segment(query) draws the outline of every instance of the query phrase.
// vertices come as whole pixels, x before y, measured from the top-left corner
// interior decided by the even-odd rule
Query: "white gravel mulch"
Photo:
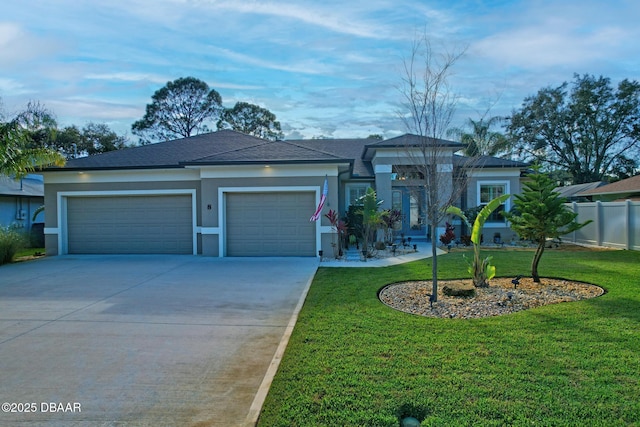
[[[605,293],[604,289],[598,286],[585,283],[562,279],[542,278],[540,283],[536,283],[530,278],[521,278],[518,286],[514,288],[511,278],[493,278],[488,288],[476,288],[476,295],[472,297],[453,297],[442,294],[443,285],[453,282],[469,283],[472,279],[456,280],[438,280],[438,301],[430,305],[429,299],[432,292],[432,281],[413,281],[390,284],[380,291],[379,298],[385,304],[393,308],[404,312],[428,317],[449,318],[478,318],[502,315],[545,305],[582,300],[597,297]]]

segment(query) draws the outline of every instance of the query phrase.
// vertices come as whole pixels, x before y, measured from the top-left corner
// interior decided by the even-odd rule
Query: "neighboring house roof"
[[[42,176],[29,174],[25,178],[17,180],[0,174],[0,195],[9,196],[38,197],[44,197],[44,185]]]
[[[630,195],[640,193],[640,175],[632,177],[583,192],[578,195],[584,196],[605,195]]]
[[[555,191],[559,193],[561,197],[568,199],[573,199],[581,197],[583,192],[597,188],[605,185],[608,183],[601,181],[596,181],[594,182],[557,187],[556,186]]]

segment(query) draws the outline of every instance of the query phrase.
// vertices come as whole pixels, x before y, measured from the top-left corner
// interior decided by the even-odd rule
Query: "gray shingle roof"
[[[216,164],[268,162],[283,162],[287,163],[292,162],[300,163],[311,162],[344,162],[349,164],[350,160],[343,157],[313,149],[312,147],[301,146],[290,141],[275,141],[247,147],[241,147],[227,151],[221,152],[182,163],[191,165],[200,164]]]
[[[110,169],[133,168],[180,167],[182,163],[187,162],[241,148],[253,147],[269,143],[269,141],[229,130],[223,130],[217,132],[202,134],[196,136],[119,150],[81,158],[69,160],[64,169]]]
[[[391,148],[419,144],[423,139],[415,135],[405,135],[384,141],[377,141],[370,139],[324,139],[269,141],[230,130],[221,131],[143,146],[135,147],[82,158],[69,160],[64,168],[51,168],[47,170],[127,169],[144,168],[177,168],[189,165],[207,165],[270,163],[350,163],[352,167],[352,177],[367,179],[374,177],[373,169],[370,161],[367,157],[367,151],[387,147]],[[527,167],[525,163],[491,157],[486,157],[479,160],[478,167],[504,167],[518,168]],[[433,140],[439,144],[453,149],[462,148],[462,144],[453,141]],[[464,157],[455,155],[454,162],[456,166],[465,166]]]
[[[364,147],[372,141],[371,139],[360,139],[322,139],[300,140],[289,140],[291,143],[334,155],[340,158],[347,158],[353,160],[353,177],[358,177],[369,178],[374,176],[373,169],[370,162],[364,161],[362,157]]]
[[[564,186],[560,187],[556,187],[554,191],[559,192],[560,196],[569,199],[577,197],[583,192],[600,187],[608,183],[601,181],[596,181],[594,182]]]
[[[400,136],[367,144],[370,148],[394,147],[403,146],[422,146],[423,144],[444,147],[448,147],[461,149],[465,146],[462,143],[449,140],[440,139],[410,134],[405,134]]]

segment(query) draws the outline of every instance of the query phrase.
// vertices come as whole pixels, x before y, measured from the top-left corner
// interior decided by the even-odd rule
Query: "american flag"
[[[324,186],[320,201],[317,208],[315,212],[311,217],[310,220],[311,222],[316,221],[320,218],[321,212],[325,203],[327,197],[328,189],[328,184],[327,177],[325,177]]]

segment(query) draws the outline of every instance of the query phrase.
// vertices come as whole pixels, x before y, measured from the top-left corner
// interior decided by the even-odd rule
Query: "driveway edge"
[[[304,304],[307,295],[314,278],[317,271],[317,266],[306,284],[298,303],[286,327],[282,337],[261,384],[256,394],[244,423],[242,427],[252,427],[256,426],[265,400],[269,390],[285,351],[301,310]]]

